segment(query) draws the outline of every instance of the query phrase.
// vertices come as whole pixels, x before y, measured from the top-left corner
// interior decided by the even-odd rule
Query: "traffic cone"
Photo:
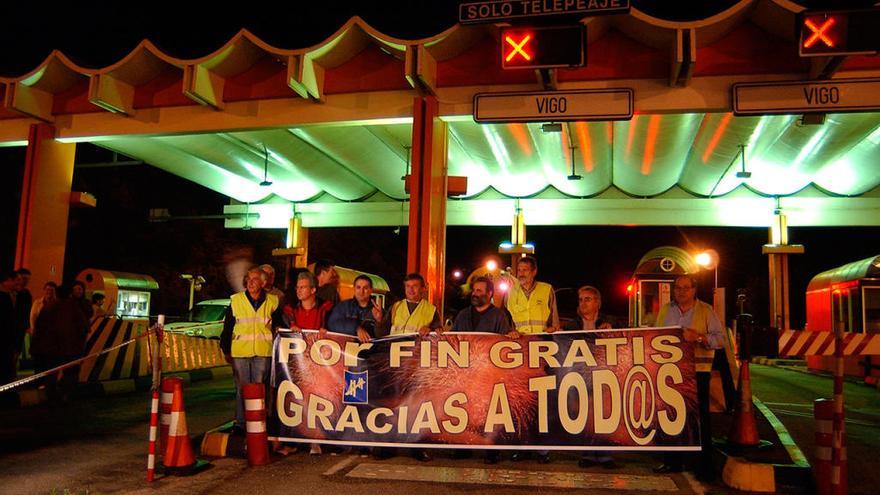
[[[761,443],[757,430],[757,426],[752,401],[752,394],[750,385],[749,360],[742,360],[740,368],[740,374],[739,403],[735,411],[731,429],[728,438],[729,443],[741,446],[755,446]]]
[[[164,378],[161,383],[160,406],[159,410],[160,414],[159,444],[160,452],[163,452],[168,443],[168,434],[171,417],[171,412],[173,396],[173,381],[168,378]]]
[[[263,465],[269,463],[269,453],[266,426],[265,393],[265,385],[261,383],[250,383],[243,385],[242,394],[244,400],[247,437],[247,449],[248,465],[253,466]]]
[[[163,391],[169,382],[168,388],[172,391],[172,401],[168,429],[167,442],[164,447],[163,464],[168,474],[181,474],[185,475],[194,473],[207,465],[206,461],[196,461],[190,439],[188,435],[183,397],[183,380],[176,377],[163,379]]]

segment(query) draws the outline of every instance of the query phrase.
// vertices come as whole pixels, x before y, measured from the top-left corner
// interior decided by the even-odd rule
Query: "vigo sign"
[[[616,120],[629,120],[633,113],[633,90],[629,88],[617,88],[615,89],[556,91],[548,92],[479,93],[474,96],[473,113],[475,121],[483,123],[500,122],[530,122]]]
[[[741,83],[733,85],[734,115],[795,114],[817,112],[845,112],[874,111],[880,108],[880,78],[866,78],[864,79],[851,79],[808,81],[782,81],[759,83]]]

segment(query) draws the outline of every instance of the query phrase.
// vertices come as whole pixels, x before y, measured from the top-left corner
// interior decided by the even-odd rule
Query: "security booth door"
[[[866,286],[862,288],[862,313],[864,324],[864,332],[868,334],[876,334],[880,333],[880,287],[876,286]]]
[[[638,321],[636,322],[638,327],[645,327],[656,326],[663,322],[656,322],[656,318],[661,306],[670,301],[672,281],[668,280],[650,280],[644,279],[639,281],[638,295]]]

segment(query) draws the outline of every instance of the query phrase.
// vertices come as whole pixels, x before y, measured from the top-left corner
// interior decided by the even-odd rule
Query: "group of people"
[[[84,349],[90,320],[95,313],[94,304],[85,298],[85,285],[77,280],[68,287],[60,287],[50,280],[43,285],[41,297],[34,299],[28,288],[32,272],[23,268],[16,271],[5,273],[0,282],[0,382],[5,384],[15,380],[27,333],[31,336],[29,352],[33,359],[34,371],[40,373],[81,357]],[[44,381],[50,401],[65,400],[72,391],[77,381],[77,369],[73,367],[63,373],[59,388],[55,374],[46,377]]]
[[[321,336],[328,330],[354,336],[363,341],[387,335],[439,333],[463,331],[490,332],[516,339],[524,334],[551,333],[561,330],[591,330],[616,328],[616,322],[601,311],[601,291],[587,284],[578,289],[577,318],[561,326],[552,284],[537,280],[538,264],[534,257],[525,256],[517,260],[514,278],[509,279],[510,287],[502,296],[500,304],[494,304],[495,286],[491,278],[479,277],[471,281],[470,305],[458,313],[449,329],[445,327],[436,307],[427,300],[425,279],[419,274],[411,273],[404,278],[404,297],[385,311],[372,299],[372,280],[364,274],[354,279],[354,298],[339,302],[337,289],[338,277],[331,262],[317,262],[313,273],[305,270],[298,273],[287,294],[274,287],[274,269],[269,265],[252,268],[247,273],[245,290],[232,296],[221,339],[221,348],[234,368],[237,392],[236,429],[244,430],[244,412],[240,392],[243,383],[268,383],[273,334],[278,327],[296,331],[316,328]],[[676,279],[673,286],[673,299],[661,308],[657,320],[657,326],[681,326],[684,330],[683,336],[694,348],[701,427],[701,445],[706,453],[711,447],[711,431],[709,409],[709,381],[714,351],[723,347],[725,338],[721,324],[712,307],[696,298],[696,278],[684,274]],[[687,459],[679,454],[668,454],[655,472],[683,471]],[[583,467],[600,464],[610,468],[615,461],[606,452],[584,454],[579,463]],[[714,476],[709,455],[697,456],[695,467],[699,477],[706,479]],[[488,464],[498,462],[498,451],[492,451],[484,458]],[[550,462],[550,452],[538,451],[538,462]],[[417,450],[413,456],[426,462],[430,457],[425,451]],[[514,461],[525,458],[527,451],[519,451],[511,456]],[[312,453],[320,453],[319,445],[312,445]]]

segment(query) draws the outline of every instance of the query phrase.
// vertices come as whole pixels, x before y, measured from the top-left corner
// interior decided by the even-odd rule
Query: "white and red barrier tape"
[[[104,349],[99,352],[91,354],[63,364],[56,367],[0,386],[0,393],[14,389],[20,386],[50,375],[79,364],[85,361],[116,350],[136,342],[137,340],[148,337],[156,332],[155,326],[148,331],[138,336],[111,347]]]

